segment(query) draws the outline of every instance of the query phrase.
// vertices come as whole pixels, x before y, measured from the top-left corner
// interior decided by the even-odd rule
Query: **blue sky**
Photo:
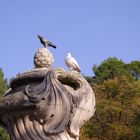
[[[92,68],[93,64],[99,65],[101,62],[109,57],[116,57],[123,60],[124,62],[128,63],[134,60],[140,60],[140,0],[68,0],[70,1],[62,0],[1,0],[0,3],[0,66],[3,70],[6,78],[15,77],[17,73],[21,73],[31,69],[34,67],[33,62],[33,57],[38,48],[43,47],[40,43],[37,37],[37,34],[43,35],[59,47],[55,50],[51,48],[51,52],[54,54],[55,60],[54,67],[63,67],[67,69],[64,62],[67,53],[71,52],[72,54],[78,62],[81,68],[83,74],[91,76],[93,75]]]

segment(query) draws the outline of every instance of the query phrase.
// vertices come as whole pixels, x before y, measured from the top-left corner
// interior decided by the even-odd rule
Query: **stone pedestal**
[[[11,140],[79,140],[79,131],[81,126],[88,120],[93,116],[95,109],[95,98],[92,89],[88,83],[81,74],[75,71],[68,71],[68,72],[61,68],[56,68],[48,70],[44,68],[38,68],[19,75],[12,81],[10,87],[11,87],[1,99],[0,102],[0,123],[3,127],[7,129],[10,135]]]

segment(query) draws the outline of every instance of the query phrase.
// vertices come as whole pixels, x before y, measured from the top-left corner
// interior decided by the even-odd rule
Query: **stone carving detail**
[[[81,74],[76,71],[66,71],[61,68],[55,68],[47,71],[46,69],[39,69],[30,71],[17,76],[11,83],[11,90],[8,91],[0,101],[0,121],[1,125],[7,129],[9,133],[12,140],[79,140],[79,131],[82,125],[93,116],[95,109],[95,99],[93,91],[88,83]]]
[[[51,68],[52,67],[54,62],[54,58],[52,54],[52,52],[51,54],[48,48],[39,48],[37,52],[35,53],[34,58],[34,63],[35,67],[40,68],[46,67],[47,68]]]
[[[57,47],[55,45],[45,38],[39,35],[38,36],[38,37],[40,41],[40,43],[45,47],[43,48],[37,49],[39,50],[35,53],[34,58],[34,64],[36,68],[48,68],[48,69],[52,68],[54,62],[54,58],[52,54],[49,50],[49,47],[55,48],[56,49]]]

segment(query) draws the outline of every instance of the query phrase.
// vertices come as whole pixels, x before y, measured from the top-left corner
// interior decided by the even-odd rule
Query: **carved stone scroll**
[[[42,69],[33,70],[19,75],[11,82],[11,89],[4,95],[0,101],[0,124],[7,129],[10,135],[11,140],[79,140],[79,131],[82,125],[93,116],[95,109],[95,98],[92,89],[88,83],[81,74],[76,71],[66,71],[61,68],[55,68],[48,70],[42,68]]]

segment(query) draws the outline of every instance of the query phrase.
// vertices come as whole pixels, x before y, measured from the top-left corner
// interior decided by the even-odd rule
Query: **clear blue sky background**
[[[42,47],[37,37],[37,34],[41,34],[58,46],[57,50],[51,49],[51,50],[55,57],[55,67],[62,67],[66,68],[64,61],[67,52],[71,52],[78,62],[81,68],[84,75],[93,75],[92,68],[93,64],[99,65],[102,61],[109,57],[116,57],[123,60],[124,62],[128,63],[134,60],[140,60],[140,0],[68,0],[70,1],[64,0],[1,0],[0,3],[0,66],[3,70],[6,78],[10,78],[14,76],[18,73],[24,72],[34,67],[33,62],[33,57],[35,53],[38,48]]]

